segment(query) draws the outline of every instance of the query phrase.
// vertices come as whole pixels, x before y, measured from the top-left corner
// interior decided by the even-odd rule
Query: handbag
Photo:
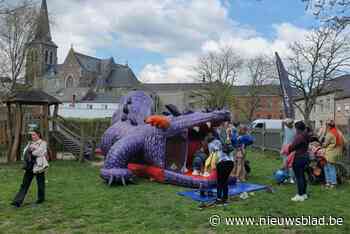
[[[32,171],[35,163],[35,160],[30,150],[25,150],[23,164],[22,169],[28,171]]]

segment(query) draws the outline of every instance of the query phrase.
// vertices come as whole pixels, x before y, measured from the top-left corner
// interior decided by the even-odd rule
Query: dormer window
[[[66,88],[73,88],[74,86],[74,81],[72,76],[68,76],[66,79]]]

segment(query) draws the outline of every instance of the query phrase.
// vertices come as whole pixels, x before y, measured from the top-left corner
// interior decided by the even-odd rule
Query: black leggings
[[[232,170],[234,166],[234,165],[233,161],[222,161],[218,163],[216,167],[217,169],[217,198],[222,200],[225,201],[228,199],[228,179]]]
[[[34,176],[36,176],[37,183],[38,189],[38,201],[44,201],[45,199],[45,173],[33,174],[34,173],[30,170],[26,170],[24,175],[22,184],[21,185],[20,190],[17,194],[14,200],[14,202],[19,203],[17,204],[22,204],[23,201],[25,197],[30,186]]]
[[[299,195],[303,195],[306,194],[307,184],[306,178],[305,177],[305,173],[307,169],[309,161],[308,156],[298,156],[300,157],[295,157],[293,164],[293,169],[295,176],[297,185],[298,193]]]

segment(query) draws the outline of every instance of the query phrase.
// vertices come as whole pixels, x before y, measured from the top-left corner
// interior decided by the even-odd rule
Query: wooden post
[[[19,126],[20,124],[19,131],[19,143],[17,149],[17,153],[16,157],[17,161],[20,161],[21,159],[21,148],[22,140],[23,124],[23,120],[24,114],[22,106],[22,104],[20,104],[19,107]]]
[[[13,132],[12,119],[11,108],[11,104],[9,103],[7,103],[7,131],[8,143],[7,160],[9,163],[11,160],[11,153],[13,141],[13,136],[14,136]]]
[[[79,157],[80,162],[84,162],[84,156],[85,140],[85,132],[84,125],[82,125],[81,132],[80,148]]]
[[[49,112],[49,108],[48,104],[45,104],[43,107],[43,131],[44,135],[43,135],[45,140],[46,140],[48,144],[49,142],[49,122],[48,118]]]
[[[44,132],[43,119],[43,114],[41,111],[39,118],[40,119],[39,124],[39,130],[42,136],[44,136]]]
[[[49,153],[50,159],[52,159],[51,151],[51,147],[49,133],[49,118],[50,112],[48,103],[46,103],[43,107],[43,131],[44,133],[43,137],[44,139],[47,143],[47,149]]]
[[[52,126],[53,130],[52,128],[53,131],[57,131],[57,126],[55,121],[57,120],[58,114],[58,106],[59,108],[58,104],[55,104],[54,107],[53,117]]]
[[[54,106],[53,117],[51,118],[52,124],[52,131],[57,131],[57,126],[56,122],[58,115],[58,104],[55,104]],[[51,160],[56,160],[57,158],[56,145],[55,143],[55,147],[52,147],[51,150]]]
[[[16,108],[15,121],[16,121],[15,125],[15,129],[14,140],[11,149],[10,157],[10,161],[16,161],[16,160],[20,154],[19,149],[20,149],[22,124],[22,116],[23,118],[22,111],[22,107],[20,104],[16,104]]]

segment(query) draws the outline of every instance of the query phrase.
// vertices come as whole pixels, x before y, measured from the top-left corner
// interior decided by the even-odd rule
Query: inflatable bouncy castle
[[[110,126],[102,137],[101,148],[105,156],[104,166],[101,170],[101,177],[110,185],[113,183],[120,183],[125,184],[136,176],[146,176],[156,181],[197,188],[200,187],[207,188],[216,185],[216,177],[215,170],[207,177],[192,174],[190,165],[193,159],[193,155],[200,147],[200,140],[198,135],[207,133],[211,127],[220,125],[222,122],[230,120],[230,112],[222,110],[199,112],[189,112],[182,114],[175,110],[175,107],[169,108],[170,114],[162,116],[153,115],[153,101],[148,95],[140,91],[133,91],[121,98],[120,107],[113,115],[111,128]]]

